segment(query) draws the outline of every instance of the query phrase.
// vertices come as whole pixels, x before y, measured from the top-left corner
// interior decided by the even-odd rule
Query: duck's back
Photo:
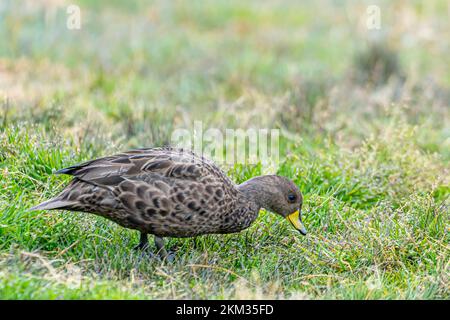
[[[238,191],[235,184],[212,162],[189,151],[171,148],[152,148],[134,150],[90,161],[61,170],[56,173],[71,174],[74,178],[58,197],[36,207],[36,209],[61,209],[94,213],[112,220],[125,227],[131,228],[161,236],[185,237],[201,234],[226,232],[227,225],[232,222],[238,199]]]

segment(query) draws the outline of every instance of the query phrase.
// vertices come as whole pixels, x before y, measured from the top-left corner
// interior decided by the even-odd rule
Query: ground
[[[351,2],[320,1],[316,4],[293,1],[173,1],[69,1],[81,8],[81,30],[67,30],[67,0],[19,1],[5,0],[0,6],[0,54],[0,299],[130,299],[177,298],[426,299],[449,299],[449,204],[450,117],[449,10],[447,1],[407,2],[393,3],[389,1]],[[274,173],[294,179],[304,194],[304,222],[310,234],[303,238],[283,219],[265,210],[248,230],[237,234],[200,236],[194,239],[169,239],[168,246],[177,252],[175,262],[163,262],[132,250],[140,238],[136,231],[126,230],[98,216],[60,211],[28,212],[29,208],[56,194],[70,179],[51,172],[88,159],[136,147],[167,145],[175,128],[191,128],[196,119],[211,128],[280,128],[280,161],[270,166],[243,164],[222,167],[237,184],[259,174]],[[368,5],[380,7],[380,29],[367,29]]]

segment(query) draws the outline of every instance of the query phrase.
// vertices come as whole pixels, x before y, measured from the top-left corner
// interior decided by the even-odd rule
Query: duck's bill
[[[303,235],[306,235],[307,233],[306,229],[301,221],[300,212],[299,210],[298,210],[293,213],[289,215],[286,217],[289,221],[294,227],[296,229]]]

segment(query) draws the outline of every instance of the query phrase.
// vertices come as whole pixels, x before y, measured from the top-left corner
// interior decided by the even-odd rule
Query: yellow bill
[[[307,233],[306,229],[301,221],[300,212],[299,210],[298,210],[293,213],[289,215],[286,217],[294,227],[295,228],[303,235],[306,235]]]

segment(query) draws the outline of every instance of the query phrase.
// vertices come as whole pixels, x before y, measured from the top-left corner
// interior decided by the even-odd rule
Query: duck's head
[[[302,235],[306,235],[307,231],[302,222],[301,210],[303,202],[303,197],[301,192],[294,182],[284,177],[273,175],[266,175],[253,178],[245,182],[239,186],[239,189],[252,198],[258,205],[260,207],[280,215],[288,220]]]

